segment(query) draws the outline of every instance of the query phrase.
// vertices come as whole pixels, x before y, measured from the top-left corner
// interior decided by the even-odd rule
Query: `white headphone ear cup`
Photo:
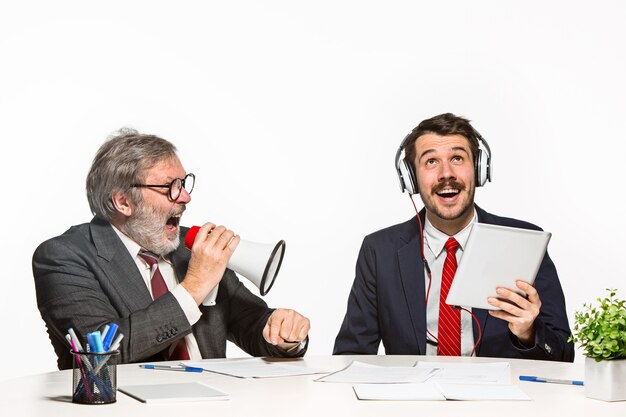
[[[417,194],[418,192],[414,174],[412,169],[404,159],[402,159],[399,164],[399,169],[401,173],[404,185],[404,187],[410,195]]]
[[[485,159],[485,152],[480,148],[477,159],[476,174],[476,186],[482,186],[486,183],[487,179],[487,163]]]

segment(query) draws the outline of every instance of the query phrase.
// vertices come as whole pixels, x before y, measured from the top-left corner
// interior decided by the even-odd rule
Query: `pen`
[[[119,347],[124,336],[124,334],[120,333],[116,338],[114,342],[111,344],[110,349],[107,353],[110,353],[116,351]],[[112,356],[106,356],[100,363],[96,368],[94,372],[97,374],[108,361]]]
[[[103,348],[105,352],[109,350],[112,343],[114,339],[115,333],[116,333],[118,329],[118,325],[114,323],[111,323],[107,330],[107,334],[102,336],[103,344]]]
[[[585,381],[575,380],[565,380],[561,379],[547,378],[535,376],[529,376],[521,375],[518,380],[525,381],[533,382],[548,383],[554,383],[559,384],[576,385],[583,386]]]
[[[181,365],[179,366],[162,365],[146,364],[141,364],[140,367],[145,369],[162,370],[182,371],[187,372],[203,372],[204,370],[203,368],[186,366]]]
[[[101,333],[101,334],[103,341],[106,339],[106,335],[108,332],[110,326],[107,323],[103,329]]]
[[[75,345],[78,350],[76,350],[74,351],[81,352],[83,351],[83,348],[73,328],[69,328],[68,331],[72,340],[74,341]]]
[[[101,335],[99,331],[95,331],[91,333],[94,346],[91,346],[95,348],[96,349],[92,349],[97,353],[104,353],[105,351],[104,346],[103,348],[103,343]]]
[[[124,336],[124,334],[120,332],[111,345],[109,351],[110,352],[114,351],[118,349]]]

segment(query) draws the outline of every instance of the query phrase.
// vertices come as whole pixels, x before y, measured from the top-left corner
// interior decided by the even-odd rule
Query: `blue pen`
[[[96,347],[94,338],[93,333],[89,332],[86,336],[87,336],[87,352],[94,352],[96,351]]]
[[[141,364],[140,367],[145,369],[162,370],[178,371],[191,372],[203,372],[204,370],[203,368],[186,366],[181,365],[179,366],[162,365],[146,364]]]
[[[533,382],[548,383],[552,383],[561,384],[584,386],[584,381],[576,380],[565,380],[561,379],[547,378],[535,376],[527,376],[521,375],[518,380],[525,381]]]
[[[108,330],[105,337],[104,336],[103,345],[104,351],[107,352],[109,351],[110,347],[118,328],[118,325],[112,322],[109,326]]]

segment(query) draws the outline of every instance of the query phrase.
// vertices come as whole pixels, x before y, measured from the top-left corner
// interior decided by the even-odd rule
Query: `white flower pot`
[[[626,400],[626,359],[614,360],[608,360],[597,362],[593,358],[585,357],[585,374],[584,385],[585,395],[590,398],[606,401],[621,401]]]

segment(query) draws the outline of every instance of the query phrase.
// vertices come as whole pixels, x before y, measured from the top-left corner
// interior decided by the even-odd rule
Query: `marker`
[[[69,328],[68,331],[69,334],[75,345],[78,350],[76,350],[74,351],[81,352],[83,351],[83,348],[78,337],[77,336],[73,328]]]
[[[102,336],[103,342],[103,348],[105,352],[109,350],[114,337],[118,329],[118,325],[112,322],[107,330],[106,336],[104,335]]]
[[[203,372],[204,370],[203,368],[186,366],[182,365],[178,366],[163,365],[145,364],[141,364],[140,367],[145,369],[162,370],[180,371],[189,372]]]
[[[547,378],[535,376],[527,376],[521,375],[518,380],[525,381],[533,382],[548,383],[552,383],[561,384],[584,386],[584,381],[576,380],[565,380],[561,379]]]
[[[104,346],[103,348],[103,343],[101,335],[99,331],[96,331],[92,333],[92,335],[95,349],[93,350],[97,353],[104,353],[105,351]]]
[[[109,352],[114,351],[118,349],[124,336],[124,334],[122,333],[120,333],[113,342],[110,347]]]
[[[101,333],[101,334],[103,341],[106,339],[106,335],[110,327],[107,323],[103,329]]]

